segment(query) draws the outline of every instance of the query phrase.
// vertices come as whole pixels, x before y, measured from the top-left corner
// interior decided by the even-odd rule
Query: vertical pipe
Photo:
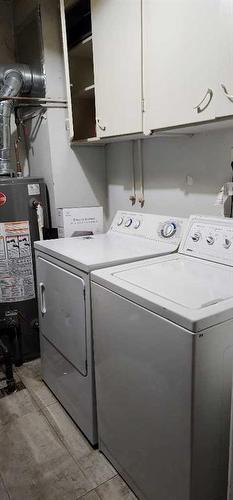
[[[1,101],[0,104],[0,175],[8,175],[13,173],[14,169],[11,169],[10,164],[10,156],[11,134],[11,114],[13,107],[12,101]],[[20,92],[23,82],[22,77],[20,73],[14,70],[10,71],[10,70],[5,73],[4,82],[0,90],[0,97],[12,97],[16,96]]]
[[[137,140],[138,154],[139,173],[140,177],[140,193],[138,197],[138,201],[141,206],[142,209],[143,207],[145,202],[144,193],[144,180],[143,163],[142,144],[142,140],[140,139]]]
[[[134,148],[134,141],[131,141],[131,182],[132,180],[131,194],[129,197],[130,202],[131,200],[132,205],[134,205],[136,201],[136,195],[135,176],[135,167]]]
[[[22,64],[16,64],[14,65],[0,65],[0,96],[3,100],[0,103],[0,175],[9,175],[14,173],[14,169],[10,168],[10,156],[11,134],[11,114],[14,104],[12,98],[17,97],[20,93],[27,94],[31,92],[33,86],[38,84],[40,78],[43,85],[44,79],[36,74],[32,73],[29,66]],[[5,101],[4,98],[8,98]]]

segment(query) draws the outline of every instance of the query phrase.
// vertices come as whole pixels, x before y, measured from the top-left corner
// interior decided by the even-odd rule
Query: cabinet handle
[[[101,126],[100,121],[99,119],[96,119],[96,122],[99,128],[103,131],[107,130],[106,129],[106,126]]]
[[[209,105],[213,97],[213,90],[210,88],[209,87],[205,95],[199,104],[195,107],[193,108],[197,110],[197,113],[200,113],[204,111]],[[205,106],[201,107],[202,103],[203,104],[207,97],[208,97],[208,100]]]
[[[40,282],[39,285],[39,289],[40,305],[41,313],[43,316],[46,312],[45,294],[45,287],[44,283]]]
[[[224,95],[232,102],[233,102],[233,95],[229,94],[224,84],[221,84],[221,86],[223,90]]]

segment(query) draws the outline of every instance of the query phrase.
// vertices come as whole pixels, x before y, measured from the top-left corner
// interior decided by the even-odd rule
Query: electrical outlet
[[[188,186],[192,186],[194,182],[193,177],[189,175],[187,175],[186,178],[186,183]]]

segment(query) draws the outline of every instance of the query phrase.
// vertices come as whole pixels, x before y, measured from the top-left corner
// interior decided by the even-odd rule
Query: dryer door
[[[73,364],[78,371],[83,375],[87,373],[86,350],[86,322],[85,299],[85,284],[84,280],[75,274],[60,267],[39,256],[37,258],[37,276],[39,309],[40,327],[41,333],[69,362]]]

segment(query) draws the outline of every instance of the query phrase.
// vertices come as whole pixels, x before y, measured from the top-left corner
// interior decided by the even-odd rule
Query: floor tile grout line
[[[22,382],[24,383],[25,387],[29,393],[33,400],[37,406],[40,411],[42,407],[48,408],[46,407],[50,406],[58,401],[56,401],[56,400],[51,403],[50,403],[47,405],[41,402],[41,405],[39,402],[39,397],[38,397],[30,386],[26,385],[26,383],[25,379],[21,379]],[[42,379],[41,382],[43,383]]]
[[[90,494],[90,493],[94,491],[97,495],[100,500],[100,498],[98,494],[97,489],[101,486],[107,483],[113,479],[114,477],[118,476],[118,473],[116,473],[113,477],[108,479],[104,481],[100,484],[88,492],[83,495],[80,495],[82,496],[76,498],[75,500],[81,500],[86,498],[84,497]]]
[[[93,488],[89,491],[83,495],[79,496],[81,497],[76,497],[75,500],[80,500],[85,499],[85,497],[91,493],[95,492],[97,495],[99,500],[100,498],[96,490],[97,490],[98,487],[94,487],[96,488]],[[110,481],[108,480],[104,482]],[[103,482],[102,484],[104,484]]]
[[[45,408],[47,408],[58,403],[60,404],[57,399],[56,401],[54,401],[46,405],[45,406],[44,404]]]
[[[96,492],[97,488],[98,487],[94,488],[88,492],[83,495],[79,496],[81,497],[76,497],[75,500],[80,500],[84,499],[85,500],[85,496],[86,497],[91,493],[95,492],[98,498],[98,500],[101,500],[99,496],[97,490]],[[106,480],[105,482],[107,482]],[[104,484],[103,482],[102,484]]]
[[[90,491],[84,495],[83,495],[80,497],[76,497],[75,500],[83,500],[81,499],[85,500],[86,497],[90,495],[89,494],[93,493],[94,492],[97,496],[97,500],[101,500],[101,498],[99,496],[97,491],[95,490],[97,489],[94,489]]]

